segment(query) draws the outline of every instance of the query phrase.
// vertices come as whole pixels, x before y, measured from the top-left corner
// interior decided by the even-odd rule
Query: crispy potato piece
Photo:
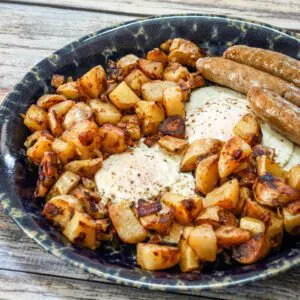
[[[168,62],[168,57],[162,50],[158,48],[154,48],[147,53],[146,58],[147,60],[151,61],[158,62],[162,63],[164,67],[165,67]]]
[[[38,140],[39,138],[43,136],[50,140],[50,141],[54,141],[54,137],[47,131],[46,130],[44,131],[36,131],[26,138],[24,145],[27,149],[34,145]]]
[[[215,235],[216,233],[217,242],[218,246],[224,247],[225,248],[229,248],[233,246],[237,246],[243,244],[251,239],[252,236],[250,231],[248,230],[236,227],[228,226],[222,226],[216,230]]]
[[[107,73],[107,85],[109,89],[109,87],[111,83],[116,82],[114,83],[121,82],[124,78],[124,73],[123,69],[119,66],[118,66],[116,62],[110,59],[109,59],[107,63],[106,71]],[[106,93],[107,95],[107,90]]]
[[[300,212],[293,214],[291,212],[289,208],[290,205],[292,205],[292,203],[285,208],[284,207],[282,212],[283,214],[284,223],[284,227],[287,232],[292,235],[299,235],[300,233]]]
[[[192,223],[194,220],[199,214],[203,207],[202,200],[202,198],[198,196],[194,196],[190,198],[188,198],[178,194],[167,192],[162,196],[161,201],[173,209],[174,216],[176,221],[180,224],[185,225]]]
[[[73,127],[72,127],[63,132],[61,137],[64,141],[69,142],[74,144],[77,150],[80,159],[87,159],[97,157],[99,150],[101,146],[101,138],[98,126],[94,122],[87,120],[76,123]]]
[[[142,85],[142,93],[143,99],[147,101],[162,102],[163,98],[163,91],[167,88],[172,87],[176,87],[179,85],[178,84],[172,81],[167,81],[155,80],[149,82]]]
[[[66,142],[61,139],[57,138],[53,141],[52,146],[53,152],[56,153],[62,163],[65,164],[71,160],[76,156],[76,149],[73,143]]]
[[[145,135],[149,135],[157,132],[159,124],[165,119],[165,114],[164,110],[160,104],[155,102],[149,101],[140,101],[138,102],[137,102],[135,107],[135,111],[139,120],[141,120],[142,126],[142,130],[144,134]]]
[[[83,186],[87,189],[93,190],[96,187],[95,182],[95,181],[90,179],[86,177],[82,177],[82,182]]]
[[[246,168],[238,172],[235,172],[238,170],[234,170],[232,175],[231,177],[237,178],[241,187],[245,187],[251,189],[258,175],[257,176],[256,168],[255,168],[250,164],[247,163],[249,162],[245,162]],[[242,168],[244,163],[243,163],[239,166]]]
[[[176,62],[173,62],[168,65],[164,71],[163,78],[165,80],[177,82],[181,79],[186,80],[188,80],[190,75],[190,74],[187,68]]]
[[[265,175],[258,177],[254,183],[253,187],[253,191],[256,201],[262,205],[273,207],[281,206],[285,206],[289,203],[300,199],[300,191],[295,190],[291,186],[287,185],[283,179],[276,177],[272,176],[270,173],[266,173]]]
[[[191,248],[186,240],[182,240],[180,243],[180,254],[181,252],[179,263],[180,268],[181,272],[191,272],[195,270],[199,270],[200,268],[200,263],[198,258],[196,254],[192,248]]]
[[[173,39],[170,49],[170,53],[168,57],[169,61],[173,62],[177,62],[184,65],[195,66],[196,62],[199,58],[203,56],[200,51],[199,47],[198,47],[193,43],[191,41],[180,38]]]
[[[205,81],[200,72],[196,72],[194,73],[190,73],[188,80],[188,85],[189,85],[191,89],[193,89],[201,87],[205,85]]]
[[[171,39],[169,39],[160,45],[160,49],[161,49],[166,52],[169,52],[169,50],[171,46],[173,40]]]
[[[100,202],[97,202],[97,199],[87,194],[85,196],[80,198],[80,200],[86,213],[95,220],[100,219],[106,218],[108,215],[108,210],[106,206]]]
[[[252,264],[264,258],[269,252],[271,247],[270,246],[269,240],[266,235],[260,234],[256,235],[255,235],[252,239],[241,245],[234,248],[233,251],[233,258],[242,264]]]
[[[159,132],[163,135],[168,135],[176,138],[183,139],[185,138],[185,128],[186,130],[185,122],[183,118],[179,116],[173,116],[166,118],[159,126]]]
[[[135,115],[127,115],[122,117],[120,121],[117,125],[120,128],[129,133],[131,140],[136,141],[140,139],[141,137],[141,132],[139,122],[137,115],[133,114]]]
[[[220,152],[223,145],[223,142],[219,140],[215,139],[208,138],[204,138],[195,141],[191,143],[184,156],[182,159],[180,166],[180,171],[183,172],[189,172],[193,171],[196,167],[197,162],[199,159],[203,159],[208,156],[219,153]]]
[[[258,219],[247,217],[242,217],[240,220],[240,228],[247,230],[253,233],[254,235],[259,234],[264,234],[266,230],[266,227],[264,222]]]
[[[96,66],[91,69],[80,78],[77,80],[78,84],[77,86],[79,91],[82,96],[92,99],[99,98],[99,95],[105,91],[107,82],[106,81],[106,75],[105,71],[101,65],[97,65],[99,66]]]
[[[114,125],[110,124],[104,124],[99,130],[100,136],[102,140],[102,148],[101,148],[104,152],[113,154],[116,153],[121,153],[127,150],[128,147],[128,143],[129,135],[126,134],[125,131],[118,127]]]
[[[126,83],[139,97],[142,96],[142,85],[145,83],[149,82],[151,79],[140,70],[139,69],[135,69],[127,75],[125,79],[124,79]]]
[[[64,119],[63,124],[63,128],[66,129],[71,127],[77,123],[78,122],[86,120],[92,120],[93,116],[93,114],[92,110],[90,106],[83,102],[78,102],[80,103],[77,103],[73,106],[71,108],[67,113]]]
[[[143,241],[147,236],[147,232],[144,228],[139,222],[137,218],[134,214],[130,206],[130,203],[125,201],[109,205],[109,215],[114,226],[121,240],[126,243],[135,244]]]
[[[273,248],[279,248],[282,242],[284,225],[283,219],[277,215],[275,216],[277,217],[272,217],[267,228],[266,234],[268,239],[269,239],[270,245]]]
[[[293,188],[299,191],[300,191],[300,165],[296,165],[289,170],[288,175],[288,184]]]
[[[285,180],[287,177],[287,172],[274,161],[269,158],[269,157],[265,155],[260,155],[262,156],[257,157],[257,172],[259,176],[262,176],[266,174],[267,172],[273,175],[273,176],[281,178]]]
[[[64,166],[65,171],[70,171],[78,175],[78,176],[92,178],[99,169],[101,168],[103,159],[102,157],[100,158],[91,159],[85,160],[75,160],[68,163]]]
[[[137,246],[137,262],[143,269],[152,271],[159,270],[167,269],[172,267],[176,265],[179,261],[180,255],[180,250],[176,247],[165,246],[159,245],[139,243]]]
[[[76,100],[80,98],[80,91],[79,93],[77,82],[71,81],[59,86],[56,91],[59,94],[64,96],[65,98],[69,99]]]
[[[207,224],[203,224],[193,228],[190,232],[189,236],[187,240],[189,245],[195,252],[198,258],[202,261],[207,261],[212,262],[216,260],[217,248],[217,240],[216,235],[211,225]]]
[[[139,59],[136,55],[132,54],[129,54],[124,56],[117,61],[117,67],[122,68],[125,76],[130,73],[130,71],[136,68],[137,68],[137,64]]]
[[[33,132],[36,131],[42,131],[47,129],[48,127],[48,123],[47,112],[42,108],[34,104],[32,104],[27,111],[24,120],[24,124],[29,130]]]
[[[185,116],[185,109],[184,107],[182,93],[180,87],[170,87],[165,89],[164,88],[163,95],[163,103],[162,101],[165,110],[168,117],[176,115],[178,115],[184,118]]]
[[[41,136],[36,142],[33,146],[29,147],[26,153],[28,158],[33,161],[36,165],[40,164],[44,156],[44,153],[47,152],[52,152],[52,143],[53,139],[52,138],[50,139],[46,136]]]
[[[257,159],[260,156],[264,155],[268,156],[271,160],[273,160],[275,153],[274,149],[272,149],[268,147],[263,146],[259,144],[253,147],[251,153],[249,157],[249,162],[250,160],[251,165],[256,167]]]
[[[138,61],[138,66],[150,79],[154,80],[158,79],[162,79],[163,77],[164,66],[163,63],[140,58]]]
[[[196,185],[196,190],[206,195],[206,194],[210,192],[215,188],[217,184],[219,179],[218,168],[218,162],[219,156],[217,153],[216,155],[212,155],[200,161],[197,166],[195,173]]]
[[[37,100],[37,106],[41,107],[42,108],[47,110],[48,109],[52,106],[59,103],[67,100],[64,96],[55,94],[46,94],[42,96]]]
[[[239,122],[235,125],[233,129],[233,133],[241,138],[248,144],[251,146],[254,146],[260,142],[262,138],[262,134],[261,130],[260,125],[255,116],[250,113],[248,113],[241,118]]]
[[[51,86],[55,88],[57,88],[63,84],[65,80],[65,77],[63,75],[55,74],[54,74],[51,79]]]
[[[236,207],[238,203],[239,199],[239,185],[238,180],[234,179],[225,183],[221,186],[217,188],[214,189],[214,190],[207,194],[205,199],[203,199],[203,204],[205,208],[211,206],[219,206],[225,209],[230,210],[234,210]]]
[[[234,215],[239,216],[242,214],[244,207],[244,206],[246,199],[250,199],[252,198],[252,194],[249,188],[241,186],[240,187],[240,191],[239,200],[236,207],[232,212]]]
[[[170,136],[166,135],[158,140],[158,144],[163,148],[173,153],[180,153],[186,148],[188,143],[187,142],[186,140],[180,139]]]
[[[109,94],[109,98],[116,107],[122,110],[130,109],[130,108],[134,107],[137,102],[141,100],[130,88],[126,83],[127,82],[123,81]]]
[[[178,244],[181,238],[183,231],[184,227],[180,224],[174,221],[173,221],[170,228],[169,227],[169,231],[167,235],[160,236],[162,242],[170,244]]]

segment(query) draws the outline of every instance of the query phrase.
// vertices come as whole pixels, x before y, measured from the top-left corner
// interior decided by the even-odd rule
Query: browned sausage
[[[280,78],[248,66],[220,57],[208,57],[199,59],[196,64],[197,69],[201,72],[204,77],[209,80],[242,93],[246,95],[252,86],[258,86],[275,92],[300,107],[300,89],[294,85]]]
[[[237,45],[229,48],[225,51],[223,55],[225,58],[233,60],[239,63],[245,64],[273,75],[281,78],[296,85],[298,87],[300,87],[300,61],[290,57],[278,52],[263,49],[259,48],[250,47],[242,45]]]
[[[248,93],[247,98],[250,104],[252,111],[260,118],[270,124],[272,128],[299,145],[300,145],[300,108],[289,102],[275,93],[273,92],[256,87],[250,89]]]

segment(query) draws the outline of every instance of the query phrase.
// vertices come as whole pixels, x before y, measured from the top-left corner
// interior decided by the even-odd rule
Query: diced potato
[[[89,100],[88,104],[89,104],[94,114],[95,120],[98,124],[100,126],[106,123],[115,124],[116,124],[120,121],[121,117],[122,116],[120,112],[112,103],[108,102],[104,102],[100,100],[96,99],[91,99],[93,100]]]
[[[146,59],[142,59],[142,58],[138,60],[138,66],[147,76],[153,80],[158,79],[162,79],[163,75],[164,68],[163,63],[159,62],[151,61]]]
[[[130,136],[131,140],[136,141],[140,139],[141,137],[141,132],[139,122],[137,115],[126,115],[122,117],[120,121],[117,125],[120,128],[128,132]]]
[[[118,67],[122,68],[125,75],[125,76],[130,73],[130,71],[136,68],[137,67],[137,63],[139,59],[136,55],[132,54],[128,54],[119,59],[117,63],[117,67]]]
[[[76,149],[73,143],[66,142],[61,139],[57,138],[53,141],[52,146],[53,152],[57,154],[60,160],[63,164],[65,164],[71,160],[76,156]]]
[[[254,235],[259,234],[264,234],[266,229],[265,227],[265,223],[262,221],[258,219],[247,217],[242,217],[240,220],[240,228],[247,230],[248,230],[254,234]]]
[[[274,158],[275,153],[274,149],[258,144],[252,148],[252,151],[250,155],[249,160],[252,166],[256,166],[257,162],[257,158],[260,156],[264,155],[268,156],[272,161]]]
[[[241,138],[248,144],[251,146],[253,146],[259,143],[261,143],[260,142],[262,138],[262,134],[261,130],[260,125],[255,116],[250,113],[248,113],[241,118],[239,122],[235,125],[233,129],[233,133]]]
[[[80,102],[71,107],[71,108],[67,113],[64,119],[63,124],[64,129],[70,128],[78,122],[86,120],[92,120],[93,116],[93,114],[92,110],[90,106],[83,102]]]
[[[288,175],[288,184],[295,189],[299,191],[300,191],[300,165],[296,165],[289,170]]]
[[[51,85],[52,87],[57,88],[63,84],[65,80],[64,76],[63,75],[55,74],[54,74],[51,79]]]
[[[95,198],[88,195],[84,195],[86,196],[80,198],[80,200],[86,213],[95,220],[100,219],[106,218],[108,215],[108,210],[106,206],[102,203],[100,202],[96,202],[99,200]]]
[[[185,121],[182,117],[178,116],[173,116],[166,118],[159,126],[159,133],[162,135],[166,135],[181,139],[184,139],[185,137],[185,129],[186,131]]]
[[[188,79],[190,75],[189,72],[187,68],[178,63],[174,62],[169,64],[164,71],[163,78],[165,80],[177,82],[181,79],[185,80],[189,80]]]
[[[99,129],[100,136],[102,140],[102,150],[107,153],[121,153],[127,150],[128,146],[128,137],[122,129],[114,125],[110,124],[105,124]]]
[[[219,156],[217,153],[216,155],[212,155],[200,161],[197,166],[195,173],[196,183],[196,187],[197,191],[198,191],[206,195],[206,194],[210,192],[215,188],[217,184],[219,179],[218,168],[218,162]]]
[[[220,177],[223,178],[229,175],[245,161],[250,154],[251,153],[251,149],[249,145],[242,139],[238,137],[232,137],[226,142],[221,151],[219,161],[218,168]]]
[[[246,199],[251,199],[252,195],[250,190],[246,187],[241,187],[240,185],[240,191],[239,200],[235,209],[231,211],[235,214],[233,215],[240,216],[242,214],[244,207],[244,206]]]
[[[195,252],[198,258],[202,261],[206,261],[213,262],[216,260],[217,248],[217,240],[216,235],[211,225],[207,224],[203,224],[193,228],[191,231],[187,240],[189,245]]]
[[[126,83],[127,82],[123,81],[109,94],[109,98],[116,107],[122,110],[130,109],[130,108],[134,107],[137,102],[141,100],[130,88]]]
[[[82,177],[82,182],[83,186],[87,189],[93,190],[96,187],[95,182],[95,181],[86,177]]]
[[[170,136],[167,135],[159,139],[158,144],[163,148],[173,153],[181,153],[187,146],[187,141],[182,139],[180,139]]]
[[[78,88],[77,82],[71,81],[59,86],[56,91],[58,94],[62,95],[66,98],[69,99],[76,100],[80,98],[80,94]]]
[[[159,124],[165,119],[165,114],[164,110],[160,104],[155,102],[149,101],[140,101],[138,102],[137,102],[135,107],[135,111],[139,120],[141,120],[142,124],[142,128],[143,132],[145,135],[149,135],[157,132]]]
[[[167,269],[172,267],[176,265],[179,261],[180,255],[180,250],[176,247],[172,247],[159,245],[138,243],[137,248],[137,262],[143,269],[152,271],[159,270]]]
[[[145,83],[149,82],[151,79],[140,70],[138,69],[136,69],[134,70],[125,77],[127,78],[124,79],[127,85],[140,97],[142,94],[142,85]]]
[[[147,101],[162,102],[163,98],[163,91],[167,88],[172,87],[176,87],[179,85],[178,84],[172,81],[168,81],[154,80],[156,81],[151,81],[142,85],[142,93],[143,99]]]
[[[191,73],[189,74],[188,83],[191,89],[195,89],[201,87],[205,85],[205,81],[200,72],[194,72],[196,73]]]
[[[162,50],[158,48],[155,48],[153,49],[147,53],[146,58],[146,59],[150,61],[159,62],[163,64],[164,67],[168,62],[168,57]]]
[[[64,101],[67,100],[64,96],[55,94],[45,94],[39,98],[37,102],[37,106],[41,107],[42,108],[47,110],[48,109],[52,106],[59,103]]]
[[[32,146],[37,142],[39,138],[43,136],[50,140],[50,141],[54,141],[54,137],[47,131],[36,131],[26,138],[24,145],[27,149],[28,148]]]
[[[171,46],[173,40],[172,39],[168,39],[168,40],[161,44],[160,47],[163,51],[168,52],[169,52],[169,50]]]
[[[170,87],[163,90],[163,105],[165,110],[168,117],[171,116],[178,115],[184,118],[185,116],[185,109],[184,107],[182,93],[180,87]]]
[[[78,176],[92,178],[99,169],[101,168],[103,159],[101,158],[90,159],[86,160],[75,160],[68,163],[64,166],[65,171],[70,171],[73,173],[77,174]]]
[[[236,207],[238,203],[239,199],[239,185],[238,180],[234,179],[225,183],[221,186],[219,187],[214,189],[214,190],[207,194],[205,199],[203,199],[203,204],[205,208],[211,206],[219,206],[225,209],[230,210],[234,210]]]
[[[243,244],[251,239],[252,235],[250,231],[245,229],[236,227],[228,226],[221,226],[221,227],[217,229],[215,233],[217,238],[217,244],[222,247],[227,248],[229,248],[233,246],[237,246]]]
[[[190,198],[188,198],[178,194],[167,192],[162,196],[161,201],[173,209],[174,216],[176,221],[182,225],[186,225],[192,223],[194,219],[198,216],[203,207],[202,200],[202,198],[198,196],[194,196]]]
[[[74,144],[77,150],[78,156],[79,154],[80,159],[87,159],[96,157],[101,146],[101,138],[98,126],[92,121],[87,120],[83,121],[77,123],[72,127],[63,132],[61,139],[67,142]]]
[[[283,219],[277,215],[278,216],[274,216],[271,218],[266,231],[266,234],[269,240],[271,248],[279,248],[282,242],[283,235],[284,223]]]
[[[36,164],[40,164],[43,158],[45,152],[51,152],[52,150],[52,142],[53,140],[48,138],[47,136],[41,136],[36,142],[34,145],[29,148],[28,149],[26,155],[27,153],[28,158],[34,162]]]
[[[63,233],[71,242],[79,245],[85,247],[95,250],[99,245],[99,241],[96,237],[96,224],[94,220],[88,215],[84,213],[75,210],[74,214],[70,221],[67,224],[63,232]]]
[[[77,86],[79,91],[82,96],[92,99],[99,98],[99,95],[105,91],[106,87],[106,75],[105,71],[102,66],[99,65],[94,67],[86,73],[80,78],[78,80],[78,86]]]
[[[139,222],[137,218],[134,214],[130,206],[130,203],[125,201],[109,205],[109,215],[114,226],[121,240],[126,243],[135,244],[143,241],[147,236],[147,232],[144,228]]]
[[[283,208],[283,215],[284,223],[284,227],[287,232],[292,235],[299,235],[300,233],[300,213],[292,214],[291,213],[288,208]]]
[[[181,272],[189,272],[200,269],[200,263],[198,258],[196,254],[192,248],[191,248],[186,240],[182,240],[180,244],[180,254],[181,252],[179,263],[180,268]]]
[[[172,222],[172,224],[169,230],[169,233],[166,235],[161,236],[161,238],[162,242],[170,244],[178,244],[181,238],[183,231],[184,227],[180,224],[176,222]]]
[[[195,141],[190,144],[183,158],[182,159],[180,166],[180,171],[183,172],[189,172],[193,171],[196,167],[197,161],[211,155],[216,154],[220,152],[223,145],[223,142],[219,140],[215,139],[208,138],[204,138]]]
[[[26,113],[24,120],[24,125],[32,131],[32,132],[46,130],[48,127],[48,121],[47,112],[42,108],[34,104],[29,107],[29,108]]]
[[[279,177],[283,179],[286,179],[287,177],[287,172],[278,164],[267,156],[266,155],[262,155],[262,156],[257,157],[257,172],[259,176],[263,176],[264,175],[268,172],[272,174],[274,176]]]

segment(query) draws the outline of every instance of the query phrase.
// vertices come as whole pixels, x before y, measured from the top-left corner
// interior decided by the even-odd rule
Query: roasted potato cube
[[[174,62],[169,64],[164,71],[163,78],[165,80],[177,82],[181,79],[186,80],[188,80],[190,75],[190,74],[187,68],[178,63]]]
[[[139,122],[137,115],[125,115],[127,116],[123,116],[120,121],[117,125],[120,128],[128,132],[130,136],[131,140],[136,141],[140,139],[141,137],[141,132]]]
[[[152,61],[145,59],[140,58],[138,61],[138,66],[150,79],[154,80],[158,79],[162,79],[163,77],[164,66],[163,63],[159,62]]]
[[[147,101],[162,102],[163,100],[163,91],[167,88],[172,87],[176,87],[179,85],[178,84],[172,81],[168,81],[154,80],[156,81],[151,81],[142,85],[142,93],[143,99]]]
[[[63,124],[64,129],[70,128],[78,122],[86,120],[92,120],[93,116],[93,114],[92,110],[90,106],[83,102],[80,102],[71,107],[71,108],[67,113],[64,119]]]
[[[169,39],[160,45],[160,49],[161,49],[166,52],[169,52],[169,50],[171,46],[173,40],[171,39]]]
[[[213,190],[216,186],[219,180],[218,167],[218,162],[219,156],[220,155],[216,154],[208,157],[200,161],[197,166],[195,173],[196,183],[196,190],[200,192],[205,195]]]
[[[198,196],[194,196],[190,198],[188,198],[178,194],[167,192],[162,196],[161,201],[171,208],[173,209],[174,216],[176,221],[182,225],[186,225],[192,223],[194,220],[199,214],[203,207],[202,200],[202,198]]]
[[[176,138],[183,139],[185,138],[185,128],[186,130],[185,122],[183,118],[179,116],[171,116],[164,120],[159,126],[159,132],[163,135],[168,135]]]
[[[39,98],[37,102],[37,106],[41,107],[42,108],[47,110],[48,109],[52,106],[59,103],[67,100],[64,96],[55,94],[45,94]]]
[[[240,220],[240,228],[247,230],[253,233],[254,235],[259,234],[264,234],[266,230],[265,223],[262,221],[261,220],[249,217],[242,217]]]
[[[215,235],[216,233],[217,242],[218,246],[224,247],[225,248],[229,248],[233,246],[237,246],[243,244],[251,239],[252,235],[250,231],[245,229],[236,227],[228,226],[222,226],[216,230]]]
[[[202,55],[199,48],[195,44],[190,41],[180,38],[175,38],[173,40],[169,50],[170,52],[168,57],[169,61],[173,62],[177,62],[184,65],[195,66],[196,62]]]
[[[142,126],[142,130],[144,134],[145,135],[149,135],[157,132],[159,124],[165,119],[165,114],[164,110],[160,104],[155,102],[149,101],[140,101],[138,102],[137,102],[135,107],[135,111],[139,120],[141,120]]]
[[[165,235],[161,236],[161,238],[162,242],[170,244],[178,244],[181,238],[183,232],[183,228],[185,228],[180,224],[176,222],[172,222],[172,224],[167,235]]]
[[[86,160],[75,160],[68,163],[64,166],[65,171],[70,171],[78,175],[78,176],[92,178],[99,169],[101,168],[103,159],[101,158],[90,159]]]
[[[75,210],[74,214],[70,221],[67,224],[63,232],[63,233],[71,242],[79,245],[80,246],[89,248],[95,250],[99,245],[100,241],[96,237],[96,224],[94,220],[88,215],[84,213]]]
[[[256,167],[257,162],[257,158],[260,156],[264,155],[268,156],[271,160],[273,160],[275,153],[274,149],[272,149],[268,147],[263,146],[259,144],[252,148],[252,151],[250,155],[249,160],[251,164],[251,165]]]
[[[147,60],[151,61],[158,62],[162,63],[164,67],[165,67],[168,62],[168,57],[162,50],[158,48],[155,48],[153,49],[147,53],[146,58]]]
[[[140,97],[142,94],[142,85],[145,83],[149,82],[151,79],[147,76],[140,70],[138,69],[136,69],[134,70],[125,77],[127,78],[124,79],[127,85]]]
[[[272,176],[270,173],[266,173],[266,174],[257,178],[254,183],[253,188],[254,197],[259,204],[271,207],[285,206],[289,203],[300,199],[300,191],[295,190],[291,186],[287,185],[283,179],[276,177]]]
[[[71,81],[59,86],[56,91],[58,94],[62,95],[66,98],[69,99],[76,100],[80,98],[80,94],[78,88],[77,82]]]
[[[293,214],[290,212],[289,207],[283,208],[283,211],[284,227],[287,232],[292,235],[299,235],[300,233],[300,212]]]
[[[236,207],[238,203],[239,199],[239,185],[238,180],[234,179],[225,183],[221,186],[219,187],[214,189],[214,190],[207,194],[205,199],[203,199],[203,204],[205,208],[211,206],[219,206],[225,209],[230,210],[234,210]]]
[[[79,91],[82,96],[92,99],[99,98],[99,95],[105,91],[106,87],[106,75],[105,71],[102,66],[99,65],[94,67],[86,73],[80,78],[77,80],[78,84],[77,86]]]
[[[24,125],[32,131],[32,132],[37,131],[42,131],[47,129],[48,127],[48,121],[47,112],[42,108],[34,104],[29,107],[29,108],[26,113],[24,120]]]
[[[43,158],[45,152],[51,152],[52,150],[52,142],[53,140],[48,138],[47,136],[41,136],[36,142],[36,143],[31,146],[27,151],[27,157],[31,160],[36,164],[40,164]]]
[[[198,258],[196,254],[192,248],[191,248],[186,240],[182,240],[180,244],[180,254],[181,252],[179,263],[180,268],[181,272],[189,272],[200,269],[200,263]]]
[[[64,131],[61,137],[64,141],[69,142],[74,144],[80,159],[87,159],[96,157],[101,146],[101,138],[98,126],[94,122],[87,120],[76,123],[76,124],[70,128]]]
[[[167,135],[159,139],[158,144],[163,148],[173,153],[181,153],[187,146],[187,141],[182,139],[180,139],[170,136]]]
[[[262,136],[260,125],[255,116],[250,113],[248,113],[241,118],[239,122],[235,125],[233,129],[233,133],[241,138],[248,144],[251,146],[255,146],[255,145],[260,143]]]
[[[127,54],[129,55],[124,56],[118,60],[117,64],[117,68],[118,67],[122,68],[125,76],[130,73],[130,71],[136,68],[137,67],[137,63],[139,59],[136,55],[132,54]]]
[[[196,167],[197,162],[199,159],[203,159],[211,155],[216,154],[220,152],[223,145],[223,142],[217,139],[205,138],[194,141],[190,144],[183,158],[182,159],[180,166],[180,171],[183,172],[189,172],[193,171]]]
[[[82,177],[82,182],[83,186],[87,189],[93,190],[96,187],[95,182],[95,181],[86,177]]]
[[[137,218],[134,214],[130,206],[130,203],[125,201],[109,205],[109,215],[112,222],[121,240],[126,243],[135,244],[143,241],[147,236],[147,232],[143,226],[140,223]]]
[[[189,85],[191,89],[193,89],[201,87],[205,85],[205,81],[200,72],[196,72],[194,73],[190,73],[189,76],[188,81],[188,85]]]
[[[240,186],[240,191],[239,200],[235,209],[233,210],[232,211],[234,215],[239,216],[242,214],[244,207],[244,206],[246,199],[250,199],[252,198],[252,194],[250,190],[246,187]]]
[[[76,149],[73,143],[66,142],[58,138],[57,138],[53,141],[52,146],[53,152],[56,153],[62,163],[65,164],[71,160],[76,156]]]
[[[185,109],[184,107],[182,93],[180,87],[170,87],[165,89],[164,88],[163,95],[163,103],[162,101],[165,110],[168,117],[176,115],[178,115],[184,118],[185,116]]]
[[[116,107],[122,110],[130,109],[130,108],[134,107],[137,102],[141,100],[130,88],[126,83],[127,82],[123,81],[109,94],[109,98]]]
[[[30,148],[32,146],[37,142],[39,138],[43,136],[50,140],[50,141],[54,141],[54,137],[47,131],[36,131],[26,138],[24,145],[26,148]]]
[[[57,88],[63,84],[65,80],[64,76],[63,75],[55,74],[54,74],[51,79],[51,85],[52,87]]]
[[[143,269],[152,271],[159,270],[167,269],[172,267],[176,265],[179,261],[180,255],[180,250],[176,247],[165,246],[159,245],[139,243],[137,246],[137,262]]]
[[[267,238],[269,239],[270,245],[273,248],[279,248],[282,242],[284,225],[283,219],[276,215],[271,218],[269,223],[267,227],[266,234]]]
[[[232,137],[225,143],[221,151],[219,161],[218,168],[220,177],[223,178],[229,175],[237,168],[247,159],[251,152],[251,149],[249,145],[242,139],[238,137]]]
[[[279,177],[285,180],[287,177],[287,172],[274,161],[267,156],[266,155],[262,155],[258,157],[257,158],[257,172],[259,176],[263,176],[264,175],[268,172],[274,176],[277,177]]]
[[[296,165],[289,170],[288,175],[288,184],[293,188],[299,191],[300,191],[300,165]]]
[[[100,136],[102,140],[102,150],[107,153],[121,153],[127,150],[128,146],[128,140],[129,136],[127,135],[126,135],[125,131],[118,127],[114,125],[110,124],[105,124],[99,129]]]
[[[89,195],[85,195],[85,196],[80,198],[80,200],[86,213],[94,219],[96,220],[98,219],[102,219],[108,216],[108,210],[106,206],[100,202],[96,202],[99,200]]]

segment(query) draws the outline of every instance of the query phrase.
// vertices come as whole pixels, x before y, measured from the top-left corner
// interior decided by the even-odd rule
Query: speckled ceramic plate
[[[221,55],[227,47],[236,44],[243,44],[276,50],[296,58],[300,59],[300,40],[289,32],[267,25],[239,19],[231,19],[223,16],[209,15],[184,15],[180,16],[164,16],[134,21],[100,31],[84,37],[64,47],[42,61],[31,70],[7,97],[0,108],[1,149],[0,168],[0,201],[5,210],[26,233],[47,251],[89,272],[125,285],[171,291],[212,289],[262,279],[288,269],[300,263],[300,241],[286,240],[282,251],[272,254],[260,263],[248,266],[235,265],[229,266],[218,262],[205,268],[201,274],[181,274],[177,268],[171,270],[158,272],[149,272],[141,270],[136,266],[134,247],[127,246],[102,248],[95,252],[73,246],[41,216],[41,205],[33,200],[33,192],[36,181],[36,171],[27,164],[23,144],[29,133],[23,125],[18,113],[24,113],[32,102],[44,93],[51,93],[50,80],[52,73],[59,73],[76,78],[84,73],[94,65],[106,63],[109,58],[115,59],[127,53],[143,54],[167,39],[177,37],[189,38],[210,54]]]

